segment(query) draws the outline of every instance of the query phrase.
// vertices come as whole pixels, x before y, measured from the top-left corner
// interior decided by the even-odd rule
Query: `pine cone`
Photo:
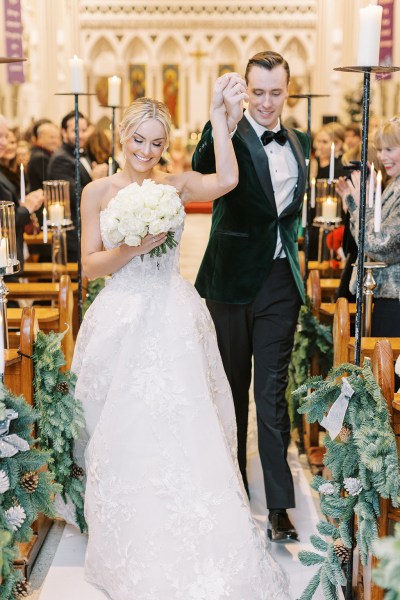
[[[30,586],[29,582],[25,579],[24,580],[17,582],[14,587],[14,595],[17,600],[28,597],[30,593]]]
[[[339,433],[339,437],[340,441],[344,443],[348,443],[352,430],[349,428],[343,425]]]
[[[344,479],[343,484],[344,487],[348,494],[354,496],[359,495],[360,493],[363,489],[362,483],[359,479],[350,477]]]
[[[83,469],[75,463],[71,465],[70,472],[71,478],[78,479],[82,478],[83,477],[85,473]]]
[[[24,508],[18,504],[15,506],[13,506],[6,510],[4,514],[7,521],[13,531],[17,531],[23,524],[26,518],[26,514]]]
[[[10,486],[10,483],[9,478],[7,474],[4,470],[0,469],[0,494],[2,494],[9,490]]]
[[[67,382],[65,381],[61,381],[57,383],[55,387],[56,391],[61,392],[63,396],[64,395],[67,395],[69,392],[69,386]]]
[[[339,560],[342,564],[347,563],[350,557],[351,551],[351,549],[346,547],[342,539],[338,538],[334,543],[334,551]]]
[[[35,472],[26,472],[20,479],[20,484],[23,489],[28,493],[34,493],[36,490],[38,486],[39,480],[38,474]]]

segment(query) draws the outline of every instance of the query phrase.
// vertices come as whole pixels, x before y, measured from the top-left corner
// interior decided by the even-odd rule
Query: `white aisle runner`
[[[289,454],[289,460],[295,483],[297,508],[290,511],[290,515],[298,531],[300,540],[296,543],[282,544],[272,544],[273,554],[289,575],[291,583],[293,598],[298,598],[314,572],[312,568],[302,566],[298,559],[298,551],[311,549],[309,538],[311,534],[316,532],[316,524],[318,520],[318,515],[313,501],[308,483],[299,462],[296,447],[292,444]],[[78,533],[76,529],[70,526],[66,526],[56,553],[40,594],[40,600],[104,600],[106,597],[103,592],[95,589],[84,581],[83,572],[83,567],[86,544],[86,537]],[[250,457],[249,472],[252,511],[261,528],[265,528],[267,523],[267,514],[261,467],[257,454]]]

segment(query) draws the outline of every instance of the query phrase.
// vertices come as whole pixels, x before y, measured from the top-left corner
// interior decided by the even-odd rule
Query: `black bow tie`
[[[280,129],[279,131],[275,132],[274,132],[270,130],[266,130],[261,136],[261,140],[264,146],[268,144],[273,140],[277,142],[282,146],[285,144],[288,138],[287,130],[285,129]]]

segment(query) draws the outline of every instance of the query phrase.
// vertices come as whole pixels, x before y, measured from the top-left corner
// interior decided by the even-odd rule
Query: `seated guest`
[[[40,124],[36,129],[34,126],[34,136],[35,142],[32,149],[27,171],[31,191],[42,188],[44,181],[48,179],[47,172],[50,159],[52,155],[61,145],[61,138],[59,129],[54,123],[48,122]]]
[[[69,180],[71,217],[76,228],[77,224],[76,217],[77,217],[75,191],[75,159],[74,155],[75,147],[75,112],[71,111],[62,119],[61,126],[62,145],[59,149],[55,151],[51,157],[48,168],[48,179],[53,180]],[[98,165],[91,162],[84,150],[87,139],[87,132],[88,124],[87,120],[82,113],[79,113],[79,125],[80,166],[79,171],[81,190],[91,181],[102,177],[107,176],[107,164],[102,164]],[[76,261],[78,257],[78,238],[76,229],[67,233],[67,252],[69,261]]]
[[[25,203],[21,206],[20,201],[19,178],[15,179],[9,179],[4,172],[0,170],[0,196],[1,200],[12,201],[15,205],[16,233],[17,256],[20,263],[22,272],[24,263],[23,248],[23,235],[25,225],[30,223],[31,214],[35,212],[43,203],[43,193],[41,189],[26,195]],[[5,154],[8,165],[11,154],[9,139],[9,131],[7,122],[4,116],[0,115],[0,161]]]
[[[366,216],[365,253],[374,261],[382,261],[387,264],[387,268],[377,269],[373,272],[376,283],[376,287],[374,291],[374,305],[371,329],[372,336],[381,337],[400,337],[400,331],[400,172],[400,117],[395,117],[383,125],[375,134],[374,141],[380,159],[389,179],[382,195],[382,203],[380,233],[374,233],[374,208],[369,208],[367,202]],[[345,194],[350,216],[350,223],[354,239],[358,241],[360,172],[352,172],[352,183],[348,181],[342,184],[341,191]]]
[[[343,167],[341,159],[343,150],[344,138],[344,130],[343,126],[336,122],[332,122],[321,127],[315,136],[314,141],[315,156],[311,159],[310,166],[310,177],[317,179],[329,179],[331,151],[331,147],[332,141],[335,145],[335,163],[334,174],[336,179],[346,173]],[[311,227],[309,241],[309,260],[316,260],[318,256],[319,230],[315,227]],[[322,259],[327,259],[330,257],[326,247],[324,247]],[[315,209],[311,209],[311,221],[315,216]]]
[[[92,165],[94,163],[99,164],[108,164],[109,159],[112,151],[110,138],[104,130],[96,130],[90,134],[87,140],[85,150]]]
[[[344,143],[345,151],[352,150],[350,149],[357,148],[361,143],[361,126],[357,123],[351,123],[345,127],[344,132]]]

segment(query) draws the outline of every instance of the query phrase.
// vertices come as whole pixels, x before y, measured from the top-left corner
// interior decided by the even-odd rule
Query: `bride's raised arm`
[[[190,201],[210,201],[220,197],[235,188],[238,182],[238,166],[227,122],[227,112],[225,103],[232,104],[236,103],[241,107],[245,99],[247,101],[246,84],[243,78],[236,73],[228,73],[218,78],[214,87],[214,93],[210,108],[210,119],[213,132],[216,172],[212,174],[205,175],[195,172],[188,172],[175,176],[174,184],[179,190],[183,204]],[[237,111],[237,115],[242,118],[242,110]],[[231,129],[232,124],[230,119]]]

